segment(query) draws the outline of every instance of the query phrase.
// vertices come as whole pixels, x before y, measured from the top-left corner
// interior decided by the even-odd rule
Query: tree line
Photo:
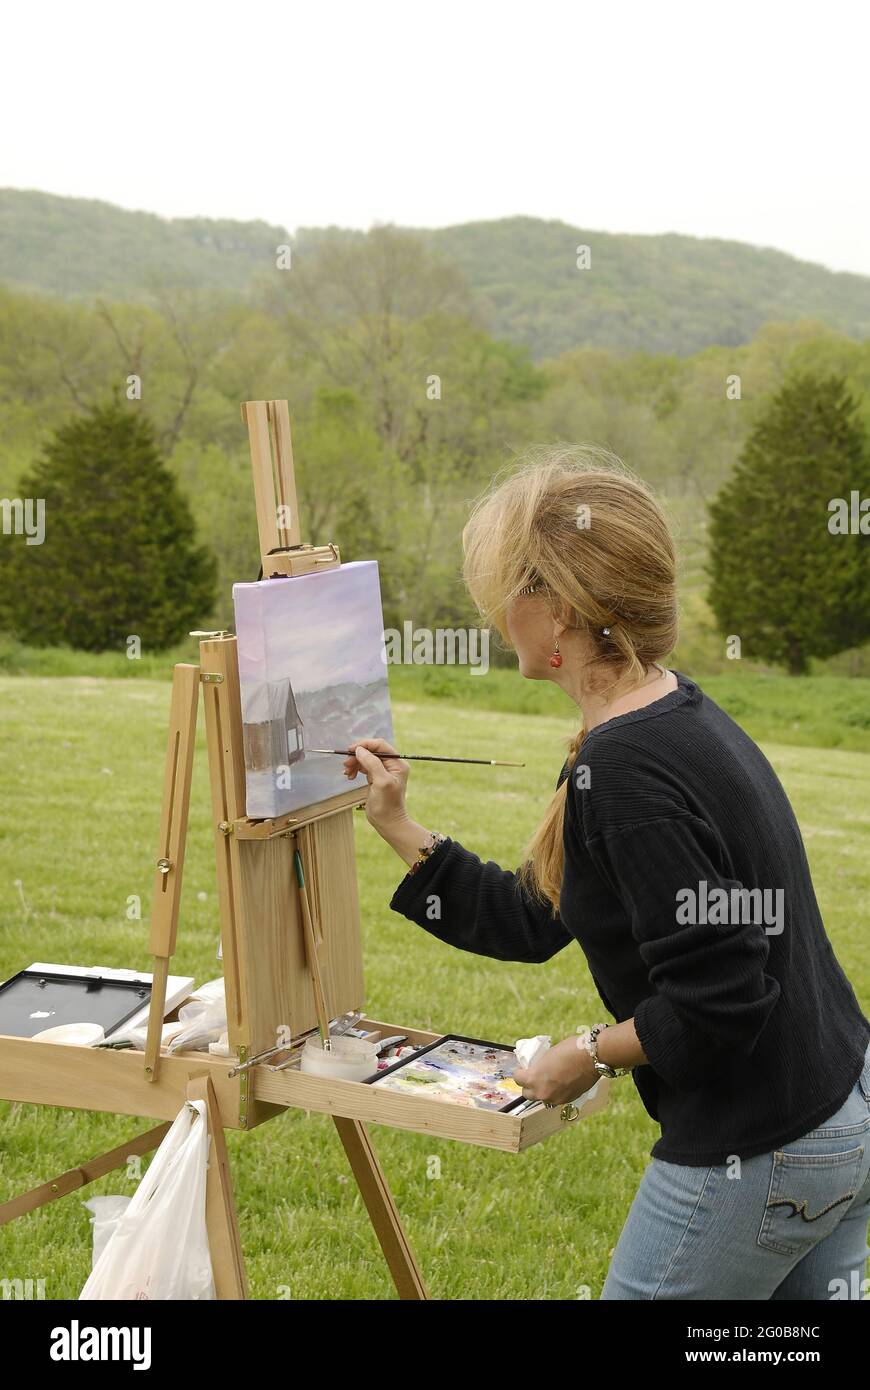
[[[415,235],[384,227],[357,239],[319,237],[314,254],[263,281],[250,304],[202,290],[158,294],[148,304],[77,304],[0,290],[0,497],[50,497],[52,522],[44,546],[11,544],[15,535],[0,536],[0,624],[29,642],[115,643],[124,625],[158,648],[194,626],[232,626],[231,582],[256,577],[257,545],[246,438],[237,407],[241,398],[289,398],[303,537],[339,543],[344,558],[380,559],[386,625],[468,626],[475,620],[459,578],[459,537],[469,502],[499,467],[530,443],[586,440],[609,446],[662,493],[678,519],[689,635],[717,660],[726,637],[741,636],[744,656],[801,670],[810,661],[865,643],[867,541],[824,531],[819,551],[813,519],[833,497],[870,494],[866,471],[870,347],[813,321],[767,325],[749,345],[706,349],[690,358],[580,348],[536,366],[526,350],[487,334],[462,276]],[[98,612],[113,574],[116,600],[129,580],[130,606],[102,631]],[[806,630],[784,637],[783,616],[796,609],[809,614],[812,588],[828,595]],[[773,553],[791,589],[772,607]],[[58,591],[49,603],[33,600],[40,572]],[[131,627],[132,612],[145,613],[150,592],[154,616]],[[97,588],[85,594],[84,571],[92,571]],[[768,606],[748,606],[756,589]],[[727,556],[740,557],[735,577]]]

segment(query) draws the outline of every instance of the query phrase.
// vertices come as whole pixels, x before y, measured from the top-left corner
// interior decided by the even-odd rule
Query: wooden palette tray
[[[577,1122],[566,1117],[566,1106],[550,1109],[542,1105],[518,1115],[511,1112],[488,1111],[376,1088],[364,1083],[336,1078],[324,1079],[292,1069],[273,1071],[263,1063],[230,1077],[237,1059],[214,1057],[206,1053],[184,1052],[162,1056],[158,1078],[150,1083],[143,1073],[143,1054],[139,1051],[118,1051],[0,1036],[0,1099],[173,1120],[186,1099],[188,1083],[197,1076],[211,1079],[224,1127],[248,1130],[273,1117],[279,1109],[293,1108],[374,1123],[516,1153]],[[434,1042],[446,1035],[374,1020],[360,1019],[359,1026],[390,1036],[401,1032],[415,1045]],[[607,1107],[611,1081],[604,1077],[597,1095],[579,1112],[581,1121]]]
[[[255,1101],[342,1116],[516,1153],[576,1123],[564,1114],[569,1107],[548,1108],[542,1105],[520,1114],[471,1108],[421,1096],[410,1096],[358,1082],[334,1078],[326,1079],[288,1069],[273,1072],[261,1064],[253,1069],[253,1093]],[[434,1042],[446,1035],[369,1019],[360,1019],[358,1027],[380,1031],[385,1038],[402,1032],[414,1045]],[[597,1095],[580,1110],[580,1121],[606,1108],[611,1080],[603,1077]]]

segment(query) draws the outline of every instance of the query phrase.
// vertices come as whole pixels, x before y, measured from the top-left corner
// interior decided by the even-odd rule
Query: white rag
[[[519,1039],[515,1046],[515,1054],[522,1068],[530,1068],[551,1046],[551,1039],[549,1035],[536,1035],[535,1037]],[[601,1083],[601,1077],[591,1088],[572,1102],[579,1109],[594,1098]]]

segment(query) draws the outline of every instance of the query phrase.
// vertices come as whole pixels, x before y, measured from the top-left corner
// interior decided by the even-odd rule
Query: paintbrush
[[[493,766],[504,766],[523,767],[525,763],[490,759],[454,757],[447,757],[431,755],[409,755],[398,753],[379,753],[369,749],[368,751],[378,758],[401,758],[405,760],[421,760],[479,764]],[[305,751],[310,753],[333,754],[349,757],[354,755],[347,750],[325,749],[306,749]]]
[[[301,855],[297,847],[293,855],[302,909],[304,937],[314,996],[321,1045],[324,1052],[331,1051],[331,1040],[329,1026],[329,1016],[326,1004],[323,981],[318,953],[317,935],[306,886]]]

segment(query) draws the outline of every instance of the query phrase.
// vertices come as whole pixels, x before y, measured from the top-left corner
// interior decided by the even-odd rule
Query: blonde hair
[[[486,625],[494,626],[509,647],[512,643],[506,626],[507,606],[522,588],[535,582],[556,619],[583,631],[590,645],[582,681],[585,688],[618,693],[642,682],[651,666],[671,653],[677,641],[676,558],[668,524],[650,489],[611,452],[598,446],[558,446],[529,451],[506,477],[500,473],[474,505],[462,534],[465,583]],[[524,849],[524,861],[517,875],[522,887],[557,910],[563,871],[563,828],[567,777],[554,795],[536,831]],[[568,777],[584,737],[582,727],[568,742]]]

